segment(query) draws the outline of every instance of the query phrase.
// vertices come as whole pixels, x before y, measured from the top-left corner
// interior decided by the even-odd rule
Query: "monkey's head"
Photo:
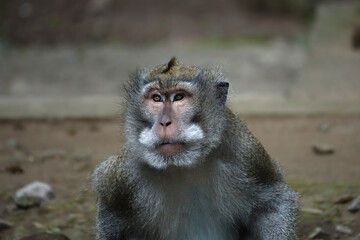
[[[127,145],[134,154],[138,154],[139,158],[154,168],[163,169],[170,166],[189,167],[201,162],[207,154],[219,144],[225,124],[225,105],[229,84],[225,79],[221,71],[217,69],[195,67],[179,64],[176,58],[172,58],[169,63],[150,69],[144,69],[136,72],[131,78],[126,88],[127,93],[126,124],[125,122]]]

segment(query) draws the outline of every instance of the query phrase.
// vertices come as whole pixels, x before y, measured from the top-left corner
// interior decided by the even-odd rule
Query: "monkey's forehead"
[[[172,58],[169,63],[163,65],[157,66],[149,71],[144,75],[145,79],[149,81],[156,80],[160,80],[165,82],[168,81],[178,79],[186,79],[190,80],[194,78],[198,73],[199,72],[199,68],[197,67],[180,64],[178,62],[176,58]]]

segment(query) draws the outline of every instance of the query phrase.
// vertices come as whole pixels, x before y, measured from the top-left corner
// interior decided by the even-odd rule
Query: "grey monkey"
[[[180,64],[175,57],[169,63],[149,69],[139,70],[132,75],[126,87],[125,129],[126,141],[119,156],[113,156],[101,163],[93,173],[92,181],[97,197],[97,239],[102,240],[134,239],[139,240],[236,240],[242,239],[265,240],[297,240],[295,228],[298,209],[298,194],[286,184],[279,166],[270,157],[261,144],[246,127],[245,123],[233,114],[226,105],[229,83],[218,68],[197,67]]]

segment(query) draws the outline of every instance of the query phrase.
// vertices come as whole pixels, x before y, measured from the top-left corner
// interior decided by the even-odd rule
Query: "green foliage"
[[[0,2],[0,17],[3,17],[4,13],[5,15],[6,8],[6,4],[2,2]]]
[[[315,6],[316,1],[312,0],[243,0],[243,1],[249,9],[255,12],[260,13],[274,14],[283,15],[291,15],[302,19],[307,20],[311,19],[314,14]]]
[[[21,226],[17,227],[16,227],[14,231],[13,238],[14,239],[19,239],[19,238],[24,236],[25,234],[26,236],[27,231],[25,227]]]
[[[356,13],[356,17],[357,23],[360,23],[360,0],[357,1]]]
[[[56,227],[51,230],[53,231],[51,232],[58,233],[62,230],[58,227]]]
[[[301,208],[308,208],[316,210],[322,211],[322,213],[311,212],[305,211],[300,210],[300,223],[310,223],[314,222],[325,221],[329,222],[333,224],[341,218],[341,214],[344,210],[340,208],[345,208],[333,202],[340,196],[351,193],[355,195],[357,194],[360,187],[360,180],[355,180],[349,183],[333,182],[320,182],[310,181],[302,179],[289,179],[288,182],[294,189],[300,193],[301,197]]]
[[[54,30],[54,31],[58,30],[62,27],[63,23],[62,25],[62,20],[60,16],[56,14],[51,14],[51,15],[47,17],[47,25],[50,30]]]

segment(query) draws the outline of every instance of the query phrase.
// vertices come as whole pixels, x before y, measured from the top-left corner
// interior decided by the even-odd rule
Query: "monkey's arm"
[[[101,163],[92,175],[92,184],[98,198],[97,205],[97,218],[96,222],[97,234],[97,239],[102,240],[118,240],[129,239],[125,236],[126,232],[126,221],[123,212],[127,212],[128,195],[126,191],[127,189],[125,181],[123,181],[122,171],[123,167],[123,156],[112,156]]]
[[[249,178],[249,186],[246,187],[256,194],[249,199],[253,206],[251,213],[250,221],[247,225],[253,240],[293,240],[297,239],[295,229],[298,210],[298,194],[285,183],[280,166],[272,159],[261,144],[248,129],[243,122],[238,122],[238,125],[241,130],[239,134],[238,148],[237,152],[240,152],[241,162],[245,172]]]
[[[97,209],[97,218],[96,222],[97,234],[97,239],[100,240],[124,240],[128,239],[125,234],[125,228],[126,230],[125,220],[118,216],[117,212],[110,208],[103,200],[99,199],[98,198]]]
[[[257,208],[254,209],[252,213],[251,225],[251,229],[250,229],[253,239],[260,240],[293,240],[297,239],[295,229],[298,207],[298,194],[284,183],[279,183],[272,186],[263,186],[264,189],[261,194],[262,201]]]

